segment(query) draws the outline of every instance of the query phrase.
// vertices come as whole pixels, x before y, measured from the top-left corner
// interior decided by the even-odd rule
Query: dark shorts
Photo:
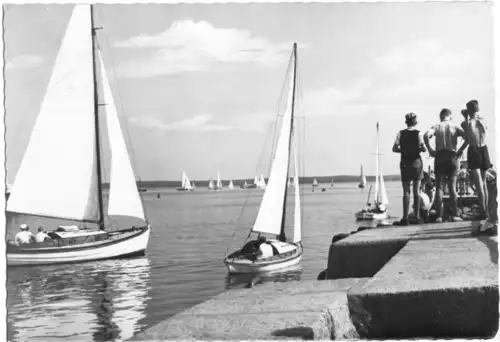
[[[415,181],[422,180],[424,175],[423,174],[423,164],[421,158],[410,161],[405,161],[403,159],[400,163],[401,180],[404,182]]]
[[[447,150],[441,150],[437,152],[434,163],[434,170],[436,174],[443,175],[456,175],[459,169],[459,165],[456,152]]]
[[[488,149],[487,146],[478,147],[474,146],[468,146],[467,160],[468,168],[472,170],[479,169],[484,171],[488,170],[491,166]]]

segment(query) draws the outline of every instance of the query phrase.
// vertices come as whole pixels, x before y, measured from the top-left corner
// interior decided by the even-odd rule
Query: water
[[[124,260],[67,265],[9,268],[7,274],[8,341],[62,340],[107,340],[124,339],[187,308],[197,304],[232,287],[240,287],[249,281],[248,277],[229,277],[222,261],[228,246],[232,245],[231,251],[241,246],[256,215],[263,190],[224,190],[220,192],[211,192],[201,189],[191,192],[177,192],[171,189],[151,189],[142,194],[149,220],[153,228],[146,257]],[[353,214],[365,203],[368,190],[357,189],[356,184],[344,183],[331,188],[326,184],[327,192],[316,190],[313,194],[310,187],[305,188],[303,200],[303,236],[304,254],[299,268],[291,270],[287,273],[263,279],[265,281],[285,281],[291,279],[316,279],[319,272],[326,268],[329,244],[333,235],[337,233],[347,233],[355,228]],[[391,216],[401,216],[401,187],[399,182],[387,182]],[[9,226],[7,235],[11,237],[17,228]],[[293,190],[289,202],[293,206]],[[161,193],[161,199],[156,198],[157,193]],[[290,238],[292,233],[290,228],[287,232]]]

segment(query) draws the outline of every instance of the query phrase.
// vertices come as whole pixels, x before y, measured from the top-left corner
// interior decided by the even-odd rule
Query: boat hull
[[[297,253],[295,253],[289,257],[282,258],[269,261],[261,261],[257,260],[253,262],[249,262],[248,260],[238,260],[225,258],[224,262],[230,274],[257,273],[264,273],[287,268],[296,265],[300,262],[303,252],[303,248],[300,243],[296,244],[297,248]]]
[[[365,188],[365,186],[361,184],[360,185],[359,183],[358,188],[362,188],[360,189]]]
[[[385,212],[380,213],[360,212],[356,213],[355,216],[357,220],[380,220],[387,219],[389,216],[387,211]]]
[[[194,189],[179,188],[176,188],[177,191],[193,191]]]
[[[151,229],[149,225],[147,227],[137,228],[132,234],[117,238],[98,242],[75,245],[56,247],[28,248],[24,249],[20,248],[13,248],[11,251],[7,250],[7,266],[18,266],[73,263],[120,258],[144,255],[148,244]]]

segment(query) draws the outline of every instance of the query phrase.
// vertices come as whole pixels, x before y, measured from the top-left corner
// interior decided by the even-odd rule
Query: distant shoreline
[[[349,175],[339,175],[331,177],[332,176],[300,177],[300,184],[311,184],[315,178],[320,183],[331,183],[333,177],[334,183],[351,183],[359,181],[359,176]],[[151,181],[141,181],[137,183],[137,186],[141,188],[169,187],[173,188],[181,186],[181,180],[153,180]],[[234,186],[237,187],[244,184],[245,180],[248,184],[252,184],[254,180],[252,177],[247,179],[232,179]],[[400,175],[384,175],[384,181],[400,181]],[[209,179],[204,180],[191,180],[198,187],[208,186]],[[375,182],[375,176],[366,176],[368,182]],[[103,189],[109,189],[109,183],[103,183]],[[221,181],[227,186],[229,179]]]

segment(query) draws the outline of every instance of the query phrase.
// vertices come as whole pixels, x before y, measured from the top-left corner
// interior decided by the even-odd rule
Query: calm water
[[[231,251],[240,246],[246,237],[257,212],[263,190],[226,190],[219,192],[212,192],[202,189],[192,192],[179,192],[169,189],[150,189],[147,193],[142,193],[148,217],[153,228],[146,257],[126,260],[108,261],[69,265],[8,268],[7,283],[8,339],[14,341],[55,340],[104,340],[127,339],[139,331],[224,291],[229,288],[243,286],[249,281],[247,277],[228,277],[226,269],[222,262],[227,248],[231,245]],[[310,187],[305,188],[303,202],[303,235],[304,255],[299,268],[278,276],[270,277],[264,281],[285,281],[289,279],[316,279],[318,273],[326,267],[329,244],[333,234],[347,232],[355,228],[353,214],[366,200],[368,189],[358,190],[355,184],[343,183],[322,192],[316,190],[313,194]],[[387,183],[391,214],[398,217],[401,212],[401,191],[399,182],[392,183]],[[18,229],[9,226],[7,235],[11,236]],[[289,202],[293,206],[293,190]],[[288,229],[288,236],[292,238],[292,231]],[[161,199],[156,198],[157,193],[161,193]]]

